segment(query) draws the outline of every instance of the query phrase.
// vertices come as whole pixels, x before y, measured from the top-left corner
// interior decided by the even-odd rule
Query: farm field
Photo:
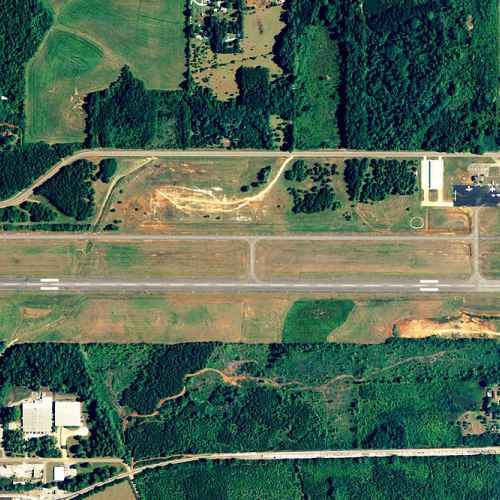
[[[245,12],[243,20],[243,29],[244,37],[241,43],[241,53],[213,53],[206,41],[195,38],[191,40],[191,56],[190,63],[194,81],[200,85],[211,88],[219,99],[226,100],[238,94],[238,88],[235,77],[236,71],[240,66],[252,67],[261,66],[269,69],[271,77],[281,75],[281,69],[273,60],[272,49],[276,38],[285,25],[280,19],[282,12],[282,7],[278,5],[271,5],[270,0],[249,0],[245,3],[249,9]],[[204,12],[204,9],[192,4],[194,18]]]
[[[135,500],[135,495],[133,489],[128,481],[123,481],[119,483],[106,488],[105,490],[95,494],[88,497],[91,500]]]
[[[493,279],[500,279],[500,241],[488,242],[486,241],[481,243],[480,248],[480,263],[481,273],[484,278]]]
[[[367,242],[285,241],[267,241],[263,240],[256,245],[256,275],[264,281],[273,279],[290,280],[295,279],[306,280],[310,279],[323,280],[343,277],[373,280],[384,277],[391,278],[421,278],[432,277],[467,278],[471,274],[470,246],[460,242]]]
[[[3,251],[0,255],[0,275],[20,278],[24,277],[39,278],[47,277],[124,278],[169,278],[174,279],[203,277],[226,279],[244,279],[248,274],[248,246],[246,242],[234,241],[206,241],[202,242],[190,241],[145,242],[129,244],[98,242],[43,242],[39,243],[14,241],[2,243]]]
[[[362,295],[302,294],[254,294],[250,293],[228,294],[155,293],[130,295],[126,294],[84,293],[76,295],[61,293],[51,296],[28,293],[0,293],[0,340],[24,342],[105,342],[128,343],[141,342],[164,343],[214,341],[254,343],[322,341],[372,344],[383,342],[393,334],[404,335],[406,322],[414,320],[422,321],[422,331],[440,336],[441,332],[437,324],[431,331],[432,321],[441,321],[440,327],[445,332],[447,325],[441,318],[459,318],[464,316],[475,319],[476,325],[500,330],[500,318],[495,322],[488,318],[499,316],[498,305],[491,296],[413,298],[387,295],[384,299],[372,299]],[[471,321],[462,323],[462,332],[466,332]],[[339,303],[348,305],[339,310]]]
[[[45,141],[50,143],[63,142],[81,142],[84,137],[84,116],[82,108],[83,100],[88,93],[105,88],[118,76],[120,68],[126,64],[130,66],[136,77],[141,78],[149,89],[173,89],[178,87],[183,78],[185,37],[183,32],[184,20],[182,2],[153,0],[145,3],[135,0],[112,0],[105,2],[97,0],[45,0],[55,16],[54,24],[27,68],[26,122],[26,140],[30,142]]]

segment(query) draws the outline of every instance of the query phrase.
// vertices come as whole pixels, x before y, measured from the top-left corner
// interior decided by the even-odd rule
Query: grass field
[[[128,481],[123,481],[119,483],[106,488],[105,490],[90,496],[88,500],[135,500],[135,495],[133,489]]]
[[[183,4],[174,0],[155,0],[144,2],[137,0],[111,0],[104,2],[97,0],[45,0],[55,15],[55,23],[29,65],[27,71],[26,114],[26,141],[33,142],[42,140],[50,143],[83,141],[84,135],[84,116],[81,106],[86,93],[105,88],[116,78],[122,65],[128,64],[136,77],[143,79],[148,88],[161,89],[176,88],[181,82],[184,69],[184,27]]]
[[[485,208],[487,207],[481,209],[480,216],[481,233],[487,235],[500,236],[500,210],[497,208]]]
[[[374,204],[358,204],[353,207],[347,196],[343,175],[343,159],[316,160],[320,163],[332,163],[338,166],[339,175],[335,176],[333,182],[338,200],[342,203],[341,209],[313,214],[293,214],[290,194],[286,191],[291,184],[281,177],[264,198],[237,210],[224,213],[217,213],[209,208],[188,211],[174,207],[160,192],[178,192],[182,190],[184,196],[200,190],[207,190],[206,196],[215,196],[219,198],[240,199],[256,194],[261,187],[245,193],[240,192],[240,187],[253,181],[258,170],[267,165],[273,165],[271,177],[275,175],[284,159],[200,159],[193,160],[168,160],[158,161],[123,180],[113,197],[112,212],[107,212],[104,221],[122,220],[121,228],[126,231],[140,233],[162,231],[178,233],[273,234],[290,232],[418,232],[410,224],[415,217],[424,222],[425,228],[419,232],[468,232],[468,219],[461,213],[452,211],[436,223],[426,224],[428,209],[420,207],[420,193],[410,196],[395,196]],[[308,164],[312,166],[317,161],[308,159]]]
[[[295,144],[298,149],[313,149],[319,147],[326,147],[333,148],[338,147],[340,140],[337,128],[337,108],[339,99],[337,94],[339,66],[339,57],[337,45],[331,38],[326,27],[316,26],[309,28],[303,36],[301,43],[303,47],[297,62],[297,81],[296,85],[303,89],[304,100],[307,109],[299,113],[294,122],[294,132]]]
[[[260,241],[256,247],[257,275],[261,280],[282,279],[314,279],[324,281],[329,279],[342,277],[369,280],[384,278],[409,278],[444,277],[467,278],[471,273],[470,250],[468,244],[457,242],[350,242],[301,241]]]
[[[100,243],[73,242],[69,243],[55,242],[32,243],[11,241],[3,245],[3,251],[0,255],[0,275],[12,277],[46,277],[125,278],[190,279],[202,278],[239,279],[246,278],[248,270],[248,245],[244,242],[193,241],[151,242],[129,244],[98,242]]]
[[[264,343],[281,341],[282,320],[294,299],[289,297],[243,294],[138,294],[134,295],[76,294],[45,295],[20,293],[0,296],[0,340],[80,342],[114,342],[118,343],[141,342],[168,343],[218,340],[229,342]]]
[[[319,332],[322,340],[333,342],[362,343],[370,344],[383,342],[393,334],[394,326],[411,319],[441,321],[445,318],[458,317],[463,313],[488,317],[500,313],[494,297],[488,296],[415,298],[387,296],[383,299],[375,299],[365,296],[318,294],[311,296],[300,294],[198,294],[184,293],[118,294],[110,295],[103,293],[67,294],[62,292],[55,295],[44,295],[40,293],[0,293],[0,340],[26,342],[105,342],[128,343],[140,342],[163,343],[212,341],[255,343],[267,343],[293,340],[306,342]],[[306,329],[297,313],[304,310],[304,304],[313,304],[304,312],[314,316],[314,329]],[[351,300],[355,304],[348,316],[344,317]],[[337,308],[338,304],[344,304],[342,311]]]
[[[491,279],[500,279],[500,242],[497,241],[493,242],[481,242],[480,249],[480,267],[483,277]]]

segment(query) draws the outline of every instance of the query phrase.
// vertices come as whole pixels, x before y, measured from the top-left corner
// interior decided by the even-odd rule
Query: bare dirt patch
[[[397,331],[399,337],[408,338],[424,338],[433,336],[437,336],[449,338],[500,338],[500,333],[494,323],[477,317],[463,313],[457,318],[451,319],[447,321],[439,321],[427,319],[410,319],[401,321],[397,323]]]
[[[42,309],[26,307],[22,309],[21,313],[23,318],[26,319],[37,319],[44,318],[48,316],[52,313],[52,309],[46,308],[47,309]]]

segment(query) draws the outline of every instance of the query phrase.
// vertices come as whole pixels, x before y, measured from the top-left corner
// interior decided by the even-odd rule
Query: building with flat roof
[[[442,158],[435,160],[431,160],[424,158],[421,165],[421,183],[422,189],[427,190],[442,190],[444,186],[444,162]]]
[[[80,427],[82,419],[81,416],[81,403],[77,401],[55,401],[55,427]]]
[[[65,467],[63,466],[55,466],[53,469],[53,480],[56,482],[61,482],[65,480],[66,476],[65,471]]]
[[[53,426],[53,400],[52,396],[42,395],[40,397],[31,401],[25,402],[22,405],[22,427],[24,435],[26,439],[48,435],[52,432]]]

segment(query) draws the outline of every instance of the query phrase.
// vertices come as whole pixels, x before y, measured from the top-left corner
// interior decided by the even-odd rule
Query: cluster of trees
[[[96,168],[92,162],[85,160],[78,160],[72,164],[63,168],[56,174],[39,187],[35,189],[35,193],[42,195],[46,198],[61,212],[66,215],[74,218],[78,221],[86,220],[93,215],[95,210],[94,197],[95,192],[92,183]]]
[[[80,146],[73,144],[62,144],[50,145],[42,143],[30,144],[20,147],[2,152],[0,156],[0,199],[6,199],[16,194],[29,186],[38,178],[64,157],[73,153]]]
[[[30,221],[35,223],[40,222],[50,222],[54,220],[57,216],[57,214],[51,207],[44,203],[40,202],[23,202],[20,206],[21,209],[26,211],[29,213]]]
[[[3,394],[10,388],[16,386],[26,387],[37,391],[42,387],[47,387],[56,392],[76,394],[85,404],[89,419],[90,437],[80,439],[84,456],[122,456],[124,452],[123,444],[114,424],[115,418],[114,411],[111,406],[98,396],[81,350],[78,345],[66,344],[47,344],[25,344],[12,346],[6,350],[0,360],[0,390]]]
[[[215,53],[235,53],[240,51],[240,41],[243,37],[243,20],[244,0],[226,0],[225,5],[226,13],[222,15],[215,12],[211,9],[207,11],[203,21],[203,33],[209,40],[211,50]]]
[[[134,382],[123,392],[120,403],[140,413],[145,414],[152,412],[156,407],[160,399],[179,393],[183,388],[186,374],[196,371],[205,367],[208,358],[215,347],[214,343],[198,344],[194,343],[161,346],[155,349],[149,362],[144,368],[144,372],[140,372]]]
[[[331,165],[323,166],[316,162],[312,167],[308,167],[304,160],[298,160],[293,163],[292,167],[285,172],[284,176],[287,181],[302,183],[307,180],[311,180],[311,185],[308,189],[292,187],[288,187],[288,191],[291,196],[293,201],[292,212],[297,214],[300,213],[313,213],[322,212],[326,210],[336,210],[342,205],[336,198],[335,192],[331,184],[331,176],[337,175],[337,169],[335,165]]]
[[[20,225],[16,223],[14,224],[9,223],[7,224],[3,224],[0,226],[3,231],[41,231],[64,232],[87,232],[91,230],[93,226],[87,223],[83,224],[63,223],[38,223],[34,225]]]
[[[30,456],[56,458],[61,456],[60,450],[57,448],[55,438],[51,436],[43,436],[39,438],[31,438],[25,441],[22,430],[13,430],[5,429],[3,435],[3,447],[7,454],[19,456],[26,455]]]
[[[417,168],[414,161],[408,160],[397,160],[371,159],[363,158],[361,159],[350,159],[345,161],[344,177],[346,182],[347,190],[351,200],[365,203],[384,200],[388,195],[411,195],[418,191],[417,178],[416,174]]]
[[[84,107],[86,112],[86,137],[85,146],[90,147],[136,147],[140,148],[153,147],[181,148],[194,147],[221,146],[223,139],[229,140],[232,147],[249,148],[270,148],[272,144],[272,132],[269,125],[269,100],[270,90],[268,69],[254,68],[238,71],[238,78],[241,97],[224,102],[218,101],[210,89],[200,87],[188,80],[183,91],[150,91],[145,88],[143,82],[134,78],[128,67],[124,67],[117,81],[113,82],[108,89],[87,95]],[[257,104],[250,98],[257,95],[261,96]]]
[[[117,161],[113,157],[109,159],[103,159],[99,164],[99,169],[97,173],[97,179],[99,179],[104,183],[109,183],[111,179],[115,174],[117,169]]]
[[[35,222],[48,222],[53,221],[58,214],[45,203],[31,202],[23,202],[19,207],[13,206],[0,209],[0,222],[5,222],[13,224],[16,223],[24,223],[28,221]]]
[[[257,188],[267,183],[272,170],[272,166],[268,165],[263,167],[257,172],[255,180],[251,182],[250,187],[249,185],[242,185],[240,188],[241,192],[248,192],[251,186],[253,188]]]
[[[81,473],[73,478],[66,478],[63,482],[53,483],[57,487],[67,491],[74,492],[97,483],[103,482],[119,472],[119,468],[112,466],[103,465],[103,466],[94,467],[90,472]]]
[[[3,14],[0,19],[0,96],[4,96],[8,99],[0,101],[0,122],[14,123],[19,126],[23,125],[23,107],[25,88],[25,66],[34,54],[46,31],[50,28],[52,21],[52,16],[41,0],[2,0],[2,10]]]

